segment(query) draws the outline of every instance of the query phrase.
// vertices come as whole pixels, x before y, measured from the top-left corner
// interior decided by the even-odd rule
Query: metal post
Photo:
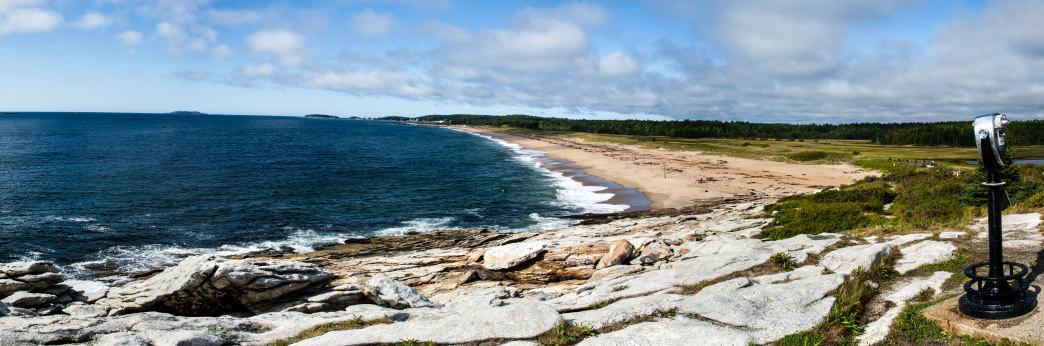
[[[1003,319],[1021,316],[1033,310],[1037,302],[1035,295],[1027,291],[1028,283],[1025,277],[1028,273],[1028,267],[1020,263],[1004,262],[1002,240],[1002,218],[1001,213],[1008,205],[1009,201],[1003,188],[1005,184],[1000,178],[1000,171],[1005,163],[1004,156],[1006,138],[1004,128],[1007,123],[1006,117],[997,113],[981,115],[975,118],[974,124],[978,150],[987,174],[987,181],[982,184],[988,188],[987,202],[989,261],[968,266],[964,272],[970,280],[964,284],[965,294],[959,300],[960,311],[967,316],[985,319]],[[979,274],[981,267],[988,267],[986,276]]]

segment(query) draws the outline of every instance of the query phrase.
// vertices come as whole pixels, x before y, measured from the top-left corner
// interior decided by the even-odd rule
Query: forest
[[[415,119],[424,122],[442,121],[448,124],[463,125],[506,126],[528,129],[642,136],[658,136],[684,138],[782,139],[836,139],[869,140],[874,143],[890,145],[913,145],[967,147],[975,147],[971,119],[962,122],[908,123],[793,124],[736,122],[701,120],[660,121],[646,120],[579,120],[518,115],[495,116],[489,115],[456,114],[452,115],[428,115]],[[1044,145],[1044,120],[1028,121],[1012,121],[1007,129],[1011,145]]]

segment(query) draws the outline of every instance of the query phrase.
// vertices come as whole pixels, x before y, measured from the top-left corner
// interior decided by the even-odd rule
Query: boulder
[[[670,247],[662,240],[656,240],[643,246],[641,252],[632,263],[633,264],[650,265],[662,260],[664,260],[671,256],[673,252]]]
[[[42,293],[32,293],[24,291],[18,291],[3,299],[1,301],[16,307],[28,308],[33,307],[38,307],[52,303],[58,298],[54,295]]]
[[[857,267],[867,271],[875,264],[879,262],[887,255],[893,251],[893,246],[888,243],[877,243],[879,244],[859,245],[851,246],[838,249],[826,254],[820,259],[819,264],[827,269],[839,274],[851,274]]]
[[[314,265],[296,262],[270,262],[246,260],[233,260],[209,256],[195,256],[183,260],[180,264],[146,280],[134,282],[122,287],[110,290],[104,298],[98,300],[97,304],[112,308],[109,313],[115,315],[139,311],[159,311],[182,315],[217,315],[240,311],[260,312],[268,307],[272,307],[276,300],[307,287],[329,280],[333,276]]]
[[[752,338],[745,332],[699,320],[688,319],[683,317],[671,320],[641,323],[629,326],[619,330],[595,336],[581,341],[577,346],[620,345],[747,345],[754,343]]]
[[[512,268],[535,258],[546,251],[547,242],[525,242],[503,245],[488,249],[483,255],[483,261],[482,265],[489,270],[503,270]]]
[[[612,244],[608,253],[605,254],[598,262],[595,269],[600,269],[611,266],[626,263],[631,257],[634,250],[633,245],[626,240],[621,239]]]
[[[422,307],[437,307],[441,305],[432,302],[426,297],[418,293],[415,289],[395,280],[388,278],[375,278],[366,282],[362,287],[362,293],[367,297],[379,305],[400,309]]]
[[[60,270],[50,262],[42,261],[24,261],[22,262],[18,262],[4,263],[0,264],[0,272],[10,277],[16,277],[26,275],[45,273],[56,273]]]
[[[5,296],[17,291],[26,290],[30,289],[31,287],[29,284],[21,281],[5,278],[0,278],[0,296]]]
[[[467,311],[446,311],[437,318],[420,318],[392,324],[382,324],[355,330],[333,331],[320,336],[302,341],[296,345],[302,346],[317,345],[365,345],[385,343],[396,343],[402,340],[414,339],[433,342],[439,344],[459,344],[492,339],[524,339],[533,338],[553,328],[557,324],[562,322],[562,318],[555,309],[545,304],[536,302],[522,302],[498,307],[477,308]]]

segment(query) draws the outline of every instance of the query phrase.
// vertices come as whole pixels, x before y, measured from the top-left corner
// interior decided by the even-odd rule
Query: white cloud
[[[637,74],[641,69],[640,65],[632,58],[620,52],[613,52],[600,58],[598,64],[600,72],[603,75],[611,77],[619,77]]]
[[[222,59],[231,56],[233,52],[227,45],[223,44],[218,45],[213,47],[210,54],[212,58]]]
[[[72,23],[72,25],[82,29],[93,29],[100,28],[108,26],[112,24],[112,20],[104,15],[96,12],[87,12],[81,19],[76,22]]]
[[[397,72],[380,70],[373,70],[369,71],[357,71],[341,73],[333,72],[318,73],[305,76],[305,86],[364,94],[389,95],[404,97],[433,96],[438,94],[439,89],[434,85],[429,77],[421,75],[409,75]]]
[[[0,0],[0,13],[10,9],[21,7],[31,7],[39,5],[47,1],[45,0]]]
[[[471,34],[463,28],[439,21],[430,20],[420,23],[418,28],[422,33],[434,35],[451,42],[462,42],[471,39]]]
[[[211,8],[205,11],[207,20],[215,24],[232,26],[257,23],[263,20],[263,16],[258,11],[252,10],[218,10]]]
[[[116,35],[119,40],[125,44],[130,45],[135,45],[140,43],[143,37],[143,34],[136,31],[128,30],[120,33]]]
[[[16,8],[0,14],[0,35],[11,33],[20,33],[41,32],[48,31],[60,25],[63,19],[61,15],[53,11],[34,8]],[[6,4],[3,6],[8,6],[19,5],[16,3],[11,4]]]
[[[352,33],[359,36],[370,38],[386,35],[392,30],[394,20],[391,15],[377,13],[369,9],[353,14],[349,23]]]
[[[168,52],[176,54],[180,54],[186,51],[194,51],[200,53],[206,52],[210,46],[216,43],[218,32],[211,28],[200,26],[196,26],[192,28],[191,33],[180,25],[169,22],[161,22],[156,25],[156,36],[167,41],[168,45]]]
[[[255,65],[244,65],[239,68],[238,74],[245,77],[263,77],[272,76],[278,73],[278,68],[274,65],[266,63]]]
[[[282,29],[269,29],[256,32],[245,39],[251,52],[260,53],[268,53],[273,55],[281,62],[288,64],[297,64],[301,62],[307,54],[307,48],[304,43],[304,38],[300,35],[288,30]]]

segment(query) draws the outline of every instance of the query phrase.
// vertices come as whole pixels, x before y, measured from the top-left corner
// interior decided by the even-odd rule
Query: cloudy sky
[[[519,113],[577,118],[711,119],[763,122],[825,122],[970,120],[976,113],[1003,112],[1015,119],[1044,119],[1044,1],[782,0],[711,1],[682,0],[561,2],[557,1],[356,0],[322,1],[112,0],[0,0],[0,109],[22,111],[78,111],[165,112],[183,109],[226,114],[300,115],[310,113],[369,116],[465,113],[502,114]]]

